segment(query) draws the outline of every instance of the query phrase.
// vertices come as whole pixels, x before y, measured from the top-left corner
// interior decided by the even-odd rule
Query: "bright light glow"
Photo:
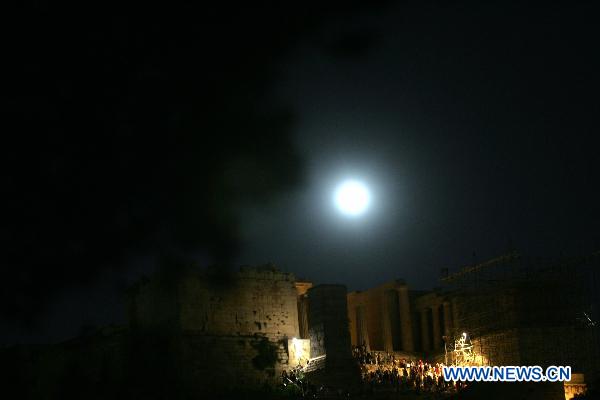
[[[299,361],[302,356],[302,345],[301,341],[294,337],[292,340],[295,352],[295,355],[296,361]]]
[[[306,344],[306,340],[299,340],[301,339],[292,338],[292,344],[294,356],[294,360],[297,364],[301,364],[303,359],[306,359],[308,354],[305,350],[309,350],[308,349],[304,349],[304,344]],[[291,355],[291,348],[290,350],[290,357]]]
[[[361,182],[353,180],[348,180],[339,185],[335,191],[334,200],[337,207],[344,214],[351,216],[357,216],[363,214],[369,206],[370,200],[370,196],[368,188]]]

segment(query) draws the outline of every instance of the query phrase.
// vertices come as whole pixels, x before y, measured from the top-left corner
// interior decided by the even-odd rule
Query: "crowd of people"
[[[440,363],[433,364],[425,361],[401,358],[392,353],[368,351],[364,345],[353,348],[353,355],[360,367],[361,373],[361,380],[360,393],[354,393],[359,396],[382,395],[386,393],[406,393],[411,392],[419,394],[428,394],[436,396],[455,393],[466,386],[464,382],[458,382],[446,381],[443,377],[442,371],[444,364]],[[304,374],[302,367],[299,366],[289,371],[283,371],[281,376],[283,389],[297,393],[298,397],[315,399],[320,398],[347,398],[352,397],[349,390],[335,389],[323,385],[317,386],[311,384]]]
[[[306,384],[306,380],[304,378],[304,374],[301,367],[297,366],[289,371],[283,370],[281,376],[282,380],[282,384],[285,388],[289,385],[293,385],[301,389]]]
[[[308,399],[331,398],[332,396],[335,398],[342,398],[346,399],[351,397],[349,391],[339,388],[334,388],[324,385],[316,385],[309,381],[306,377],[301,366],[298,366],[289,371],[283,371],[281,376],[282,382],[282,388],[285,391],[289,391],[289,394],[296,394],[298,398]]]
[[[414,391],[418,393],[424,392],[435,393],[453,393],[465,387],[465,382],[458,382],[446,381],[443,377],[442,371],[444,364],[440,363],[432,364],[422,360],[411,360],[403,358],[398,358],[393,354],[381,352],[370,352],[364,345],[355,347],[353,351],[354,358],[360,363],[363,384],[369,393],[374,393],[378,391],[388,391],[392,390],[396,392]]]

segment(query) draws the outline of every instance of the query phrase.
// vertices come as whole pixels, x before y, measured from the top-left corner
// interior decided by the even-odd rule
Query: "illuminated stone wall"
[[[310,359],[310,339],[300,339],[294,338],[289,340],[288,341],[288,350],[289,366],[294,367],[299,365],[305,367],[308,363]]]
[[[165,272],[141,281],[130,290],[128,303],[129,327],[106,328],[87,332],[79,338],[55,345],[18,347],[0,352],[0,373],[9,379],[22,398],[49,398],[53,399],[92,398],[220,398],[218,394],[228,390],[242,392],[278,382],[282,369],[289,369],[289,342],[298,335],[297,292],[293,276],[269,266],[246,268],[226,276],[205,271]],[[307,342],[302,340],[302,354],[298,361],[306,357]]]
[[[583,374],[572,374],[571,381],[569,382],[564,382],[565,400],[571,400],[576,396],[580,396],[586,394],[587,390],[587,386],[585,382],[585,378]]]
[[[243,268],[228,281],[222,283],[214,282],[201,275],[192,275],[180,282],[178,298],[181,328],[183,332],[212,335],[258,335],[265,336],[275,341],[285,338],[298,337],[297,295],[293,274],[281,272],[269,267],[261,268]]]
[[[294,275],[280,271],[270,265],[259,267],[245,267],[234,273],[224,276],[204,271],[189,271],[170,281],[159,276],[139,284],[132,294],[130,304],[130,319],[132,328],[139,332],[164,331],[174,338],[171,353],[186,385],[190,385],[196,390],[258,386],[268,382],[275,383],[283,369],[289,369],[288,340],[299,337],[297,294]]]

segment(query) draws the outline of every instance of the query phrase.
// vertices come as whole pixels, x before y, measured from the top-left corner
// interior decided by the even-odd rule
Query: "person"
[[[284,386],[287,386],[288,380],[288,375],[286,371],[287,370],[283,370],[281,374],[282,382]]]

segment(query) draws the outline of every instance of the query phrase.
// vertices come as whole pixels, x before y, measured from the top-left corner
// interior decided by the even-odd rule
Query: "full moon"
[[[358,216],[364,213],[368,208],[370,201],[370,194],[368,188],[361,182],[354,180],[347,180],[339,185],[336,189],[334,195],[334,202],[339,211],[346,215],[353,216]]]

